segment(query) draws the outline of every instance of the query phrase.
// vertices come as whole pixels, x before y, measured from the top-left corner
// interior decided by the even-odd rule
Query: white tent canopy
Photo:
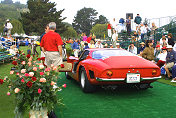
[[[19,37],[20,35],[16,33],[11,36],[15,37]]]

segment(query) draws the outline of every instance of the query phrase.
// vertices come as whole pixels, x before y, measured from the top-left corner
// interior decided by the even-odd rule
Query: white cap
[[[7,19],[6,22],[7,20],[7,22],[11,20]]]

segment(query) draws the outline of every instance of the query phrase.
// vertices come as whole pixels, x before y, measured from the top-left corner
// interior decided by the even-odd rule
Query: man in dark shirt
[[[170,45],[168,45],[167,48],[167,53],[166,60],[165,69],[169,79],[170,77],[171,79],[171,72],[170,74],[169,69],[173,67],[176,62],[176,52],[174,51],[172,46]]]
[[[45,32],[40,36],[40,44],[41,42],[41,41],[44,35],[49,32],[49,24],[47,24],[45,28]],[[45,57],[45,56],[41,48],[40,47],[41,53],[41,57]]]

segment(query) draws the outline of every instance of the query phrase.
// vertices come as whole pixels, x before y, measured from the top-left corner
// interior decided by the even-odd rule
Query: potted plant
[[[58,76],[59,73],[57,71],[58,68],[51,65],[51,68],[48,68],[43,65],[42,60],[44,60],[44,58],[38,58],[37,60],[32,56],[30,54],[26,55],[22,51],[18,51],[17,55],[14,58],[12,64],[15,66],[11,69],[10,74],[11,77],[5,77],[4,79],[0,79],[0,84],[3,84],[3,82],[7,82],[8,84],[9,90],[6,95],[15,94],[15,113],[16,117],[20,118],[25,112],[30,110],[30,118],[36,118],[34,117],[41,118],[47,118],[47,115],[51,110],[52,112],[56,104],[62,104],[56,93],[60,91],[67,86],[65,84],[59,87],[57,86]]]

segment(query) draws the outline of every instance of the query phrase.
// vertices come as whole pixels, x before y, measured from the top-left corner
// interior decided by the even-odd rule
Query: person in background
[[[116,48],[120,48],[121,50],[120,43],[116,43]]]
[[[37,48],[38,44],[37,46],[36,41],[33,40],[33,44],[32,42],[33,46],[33,54],[34,56],[37,52],[37,58],[39,54],[36,48]]]
[[[157,63],[157,64],[160,68],[165,64],[166,60],[167,52],[167,48],[165,47],[162,48],[162,54],[161,52],[158,56],[158,60],[159,60]]]
[[[7,18],[6,23],[4,26],[7,31],[7,36],[10,36],[11,38],[11,31],[13,27],[12,24],[11,25],[9,18],[8,20]]]
[[[155,33],[158,28],[156,26],[154,22],[152,23],[151,32],[152,37],[153,35],[153,40],[154,38]]]
[[[145,48],[145,44],[146,43],[142,42],[141,41],[139,51],[139,55],[142,56],[142,53]]]
[[[131,34],[131,18],[130,15],[126,21],[127,34],[129,37]]]
[[[172,45],[168,45],[167,48],[167,53],[165,67],[164,67],[166,71],[167,75],[168,78],[165,79],[170,79],[171,78],[171,74],[169,70],[169,69],[173,67],[176,62],[176,53],[173,49]]]
[[[116,41],[118,41],[118,34],[117,34],[115,29],[113,29],[112,42],[113,40],[113,46],[116,47]]]
[[[93,40],[91,40],[89,46],[89,48],[95,48],[95,45]]]
[[[18,51],[15,51],[14,46],[10,46],[9,53],[12,55],[16,55],[16,52]]]
[[[162,38],[160,40],[160,45],[164,45],[163,44],[165,41],[168,45],[168,37],[167,39],[165,35],[162,35]]]
[[[176,63],[172,68],[172,81],[170,82],[176,82]]]
[[[160,44],[162,47],[165,43],[167,46],[168,42],[168,38],[167,41],[165,36],[163,36],[160,40]]]
[[[45,32],[40,36],[40,44],[41,42],[41,41],[44,35],[49,32],[49,24],[47,24],[45,28]],[[45,56],[40,46],[41,53],[41,57],[45,57]]]
[[[92,35],[91,33],[87,39],[87,44],[88,42],[89,44],[92,39]]]
[[[172,45],[172,47],[173,47],[175,43],[174,44],[174,40],[173,37],[171,33],[169,33],[168,36],[168,45]]]
[[[74,43],[73,43],[72,47],[74,54],[75,57],[78,57],[79,49],[78,39],[75,39]]]
[[[113,19],[112,26],[115,31],[117,32],[117,23],[114,17]]]
[[[154,54],[154,50],[152,40],[147,40],[146,42],[146,46],[142,53],[142,57],[148,60],[153,61],[154,61],[154,57],[155,59]]]
[[[66,53],[66,54],[67,59],[70,55],[71,57],[72,52],[72,48],[70,43],[69,40],[67,40],[65,45]]]
[[[84,50],[89,48],[88,43],[84,43]]]
[[[154,50],[155,62],[158,62],[159,58],[158,60],[158,56],[161,52],[160,45],[156,45],[156,48]]]
[[[95,48],[103,48],[103,44],[102,46],[101,41],[102,40],[98,39],[95,45]]]
[[[113,48],[113,46],[114,45],[110,44],[110,48]]]
[[[84,32],[82,37],[84,42],[86,42],[87,41],[87,37],[85,33]]]
[[[134,54],[137,54],[137,49],[134,45],[134,43],[131,43],[128,48],[128,51]]]
[[[112,28],[110,23],[108,21],[107,27],[108,33],[108,37],[111,37],[112,35],[111,30]]]
[[[136,24],[136,31],[139,29],[142,19],[138,13],[137,16],[136,16],[134,21]]]
[[[104,48],[108,48],[108,44],[106,43],[105,42]]]
[[[133,41],[138,41],[139,36],[135,30],[132,38],[133,38]]]
[[[44,35],[41,41],[40,47],[41,45],[42,49],[42,50],[44,53],[45,54],[47,67],[51,67],[51,64],[55,65],[53,66],[58,66],[62,64],[63,64],[62,53],[62,47],[63,43],[61,38],[59,34],[55,32],[56,28],[56,23],[54,22],[50,22],[49,25],[49,32]]]

